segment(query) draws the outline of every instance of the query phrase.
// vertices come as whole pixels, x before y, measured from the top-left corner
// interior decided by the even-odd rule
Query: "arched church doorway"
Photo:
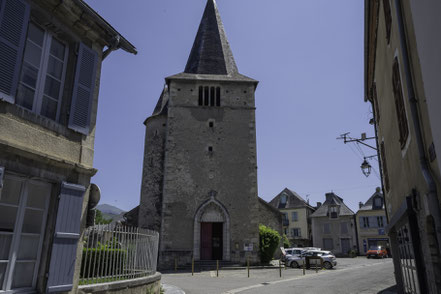
[[[195,216],[194,223],[194,243],[193,252],[195,260],[230,260],[230,232],[229,228],[230,222],[228,213],[222,204],[213,198],[200,206]]]

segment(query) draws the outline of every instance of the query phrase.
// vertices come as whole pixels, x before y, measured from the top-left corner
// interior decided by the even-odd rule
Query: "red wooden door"
[[[201,252],[200,256],[201,260],[211,260],[212,258],[212,223],[208,223],[202,222],[201,225],[201,234],[200,238],[201,242]]]

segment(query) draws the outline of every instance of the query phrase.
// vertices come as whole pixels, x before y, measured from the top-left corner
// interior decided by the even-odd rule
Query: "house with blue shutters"
[[[102,62],[113,50],[122,49],[135,55],[137,49],[82,0],[37,0],[0,0],[0,292],[12,293],[27,292],[49,293],[75,291],[81,260],[81,248],[79,241],[86,224],[91,178],[96,172],[93,165],[95,128],[101,67]]]
[[[374,194],[365,203],[359,202],[359,209],[356,214],[357,227],[359,247],[359,254],[365,255],[370,247],[375,247],[380,246],[388,248],[390,247],[389,243],[389,239],[385,231],[387,224],[387,220],[385,212],[385,207],[383,194],[381,192],[380,188],[377,188]]]

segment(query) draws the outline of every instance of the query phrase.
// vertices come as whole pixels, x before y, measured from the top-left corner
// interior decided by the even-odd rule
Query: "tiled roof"
[[[305,207],[313,209],[315,209],[310,205],[299,195],[294,191],[291,190],[287,188],[286,188],[283,190],[268,203],[272,205],[272,206],[279,209],[286,208],[300,208]],[[284,193],[287,197],[287,201],[285,205],[284,204],[280,202],[280,198]]]
[[[343,199],[332,192],[326,194],[326,201],[310,216],[313,217],[317,217],[328,216],[329,206],[331,206],[335,205],[339,207],[339,216],[347,216],[354,215],[354,212],[348,207],[344,204]]]
[[[383,204],[381,208],[378,209],[384,209],[384,202],[383,195],[380,191],[376,191],[367,201],[363,206],[358,209],[361,210],[371,210],[373,209],[374,199],[377,196],[381,197],[383,199],[382,204]]]

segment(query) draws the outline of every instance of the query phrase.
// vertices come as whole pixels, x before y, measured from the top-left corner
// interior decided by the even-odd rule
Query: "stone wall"
[[[251,262],[258,262],[258,227],[259,219],[255,217],[258,213],[257,188],[256,143],[255,131],[254,84],[250,83],[206,81],[171,81],[169,86],[170,96],[165,147],[164,182],[161,237],[160,246],[161,256],[171,255],[176,252],[191,252],[194,247],[194,219],[197,211],[202,204],[212,197],[224,206],[231,220],[229,229],[230,235],[231,261],[245,262],[247,254],[251,256]],[[200,85],[221,87],[221,107],[208,107],[198,106],[198,89]],[[253,252],[244,252],[244,246],[253,243]],[[166,261],[160,261],[160,266]]]
[[[87,294],[91,293],[102,294],[161,294],[161,276],[160,272],[155,274],[147,277],[132,279],[113,282],[79,286],[76,293],[81,294]]]

